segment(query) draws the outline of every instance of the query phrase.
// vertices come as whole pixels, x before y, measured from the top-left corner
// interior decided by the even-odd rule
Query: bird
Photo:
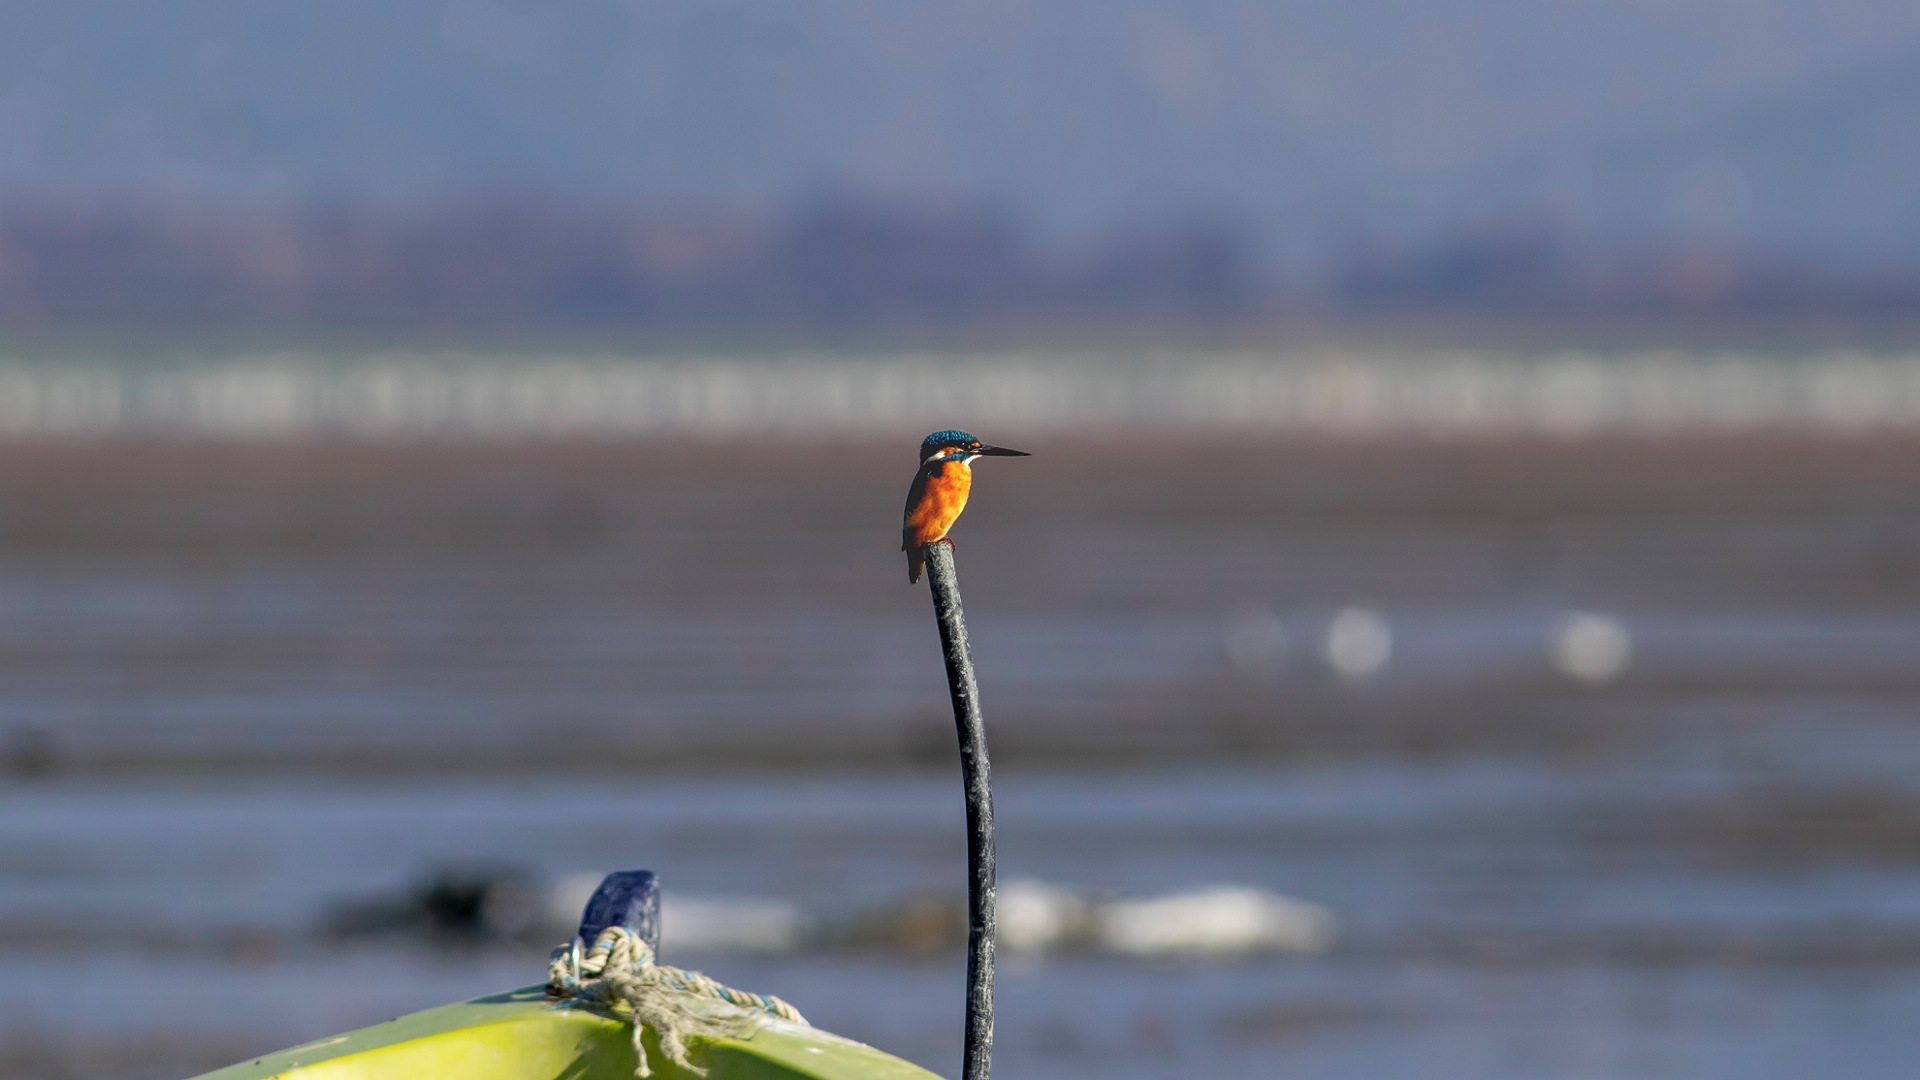
[[[919,448],[919,469],[907,495],[903,518],[902,549],[907,555],[909,583],[917,583],[925,567],[924,549],[931,544],[948,540],[947,533],[966,506],[971,486],[971,462],[983,456],[1031,456],[1025,452],[986,444],[968,432],[944,429],[928,435]]]

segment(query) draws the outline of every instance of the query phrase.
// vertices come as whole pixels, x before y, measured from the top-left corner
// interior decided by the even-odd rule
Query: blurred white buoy
[[[661,933],[663,948],[750,953],[786,953],[801,947],[809,929],[805,915],[797,904],[787,900],[739,897],[706,897],[661,892]]]
[[[1323,648],[1324,661],[1342,678],[1354,680],[1370,677],[1383,669],[1391,658],[1393,643],[1391,626],[1383,616],[1367,609],[1351,608],[1340,611],[1328,625]]]
[[[1119,953],[1143,956],[1218,956],[1280,950],[1321,952],[1333,945],[1336,923],[1331,913],[1322,907],[1250,887],[1217,887],[1145,899],[1101,904],[1094,911],[1096,941],[1100,948]]]
[[[1129,899],[1104,899],[1082,891],[1029,879],[1011,879],[998,889],[998,945],[1009,953],[1040,955],[1092,951],[1134,956],[1184,956],[1215,959],[1285,951],[1323,952],[1334,943],[1338,922],[1327,908],[1255,887],[1224,885]],[[662,891],[660,930],[666,952],[777,954],[812,948],[891,948],[911,951],[960,945],[965,933],[964,911],[943,901],[930,908],[923,897],[850,913],[808,912],[796,903],[782,899],[686,895]],[[550,886],[547,924],[540,931],[548,937],[570,932],[588,895],[586,874],[559,879]]]
[[[1229,623],[1223,641],[1224,651],[1229,664],[1236,675],[1250,680],[1269,679],[1277,675],[1283,666],[1288,642],[1286,627],[1276,614],[1264,608],[1248,607],[1235,612]]]
[[[1609,616],[1586,612],[1575,612],[1562,617],[1555,626],[1549,641],[1548,652],[1553,666],[1565,675],[1585,683],[1598,684],[1610,681],[1624,673],[1632,659],[1632,638],[1623,623]]]
[[[1000,886],[997,891],[997,944],[1013,952],[1038,952],[1057,948],[1082,932],[1089,916],[1090,904],[1071,890],[1029,879],[1015,879]]]

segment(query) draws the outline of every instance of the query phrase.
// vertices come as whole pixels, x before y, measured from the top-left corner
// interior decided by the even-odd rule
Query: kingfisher
[[[928,435],[919,448],[920,467],[907,495],[902,532],[902,549],[906,552],[910,583],[917,583],[925,567],[924,547],[947,539],[948,531],[965,508],[971,485],[971,462],[983,456],[1031,456],[1025,452],[986,444],[968,432],[945,429]]]

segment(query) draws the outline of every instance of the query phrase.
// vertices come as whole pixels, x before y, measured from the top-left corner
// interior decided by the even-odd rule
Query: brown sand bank
[[[911,432],[894,442],[628,442],[549,444],[190,442],[13,443],[0,456],[0,666],[13,688],[2,733],[15,768],[285,767],[483,769],[944,760],[949,735],[924,595],[905,584],[895,531],[915,441]],[[1630,441],[1340,441],[1067,439],[982,430],[1037,456],[985,463],[958,539],[998,750],[1011,763],[1496,750],[1591,753],[1698,723],[1747,723],[1811,701],[1888,712],[1920,700],[1920,670],[1902,649],[1920,598],[1920,439],[1818,440],[1747,435]],[[1564,677],[1546,659],[1555,620],[1571,609],[1613,612],[1635,632],[1633,667],[1601,686]],[[1341,679],[1323,660],[1332,614],[1353,605],[1381,612],[1394,630],[1393,660],[1366,679]],[[1270,663],[1237,669],[1229,638],[1249,616],[1277,624]]]

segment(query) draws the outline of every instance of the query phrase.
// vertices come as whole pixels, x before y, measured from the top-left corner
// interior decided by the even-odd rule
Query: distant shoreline
[[[346,353],[275,351],[148,364],[116,359],[0,359],[0,437],[171,437],[555,439],[662,436],[737,437],[799,431],[853,435],[896,434],[970,417],[1019,430],[1094,430],[1119,426],[1166,433],[1245,432],[1351,437],[1660,435],[1766,431],[1837,435],[1920,431],[1920,351],[1468,350],[1353,347],[1344,349],[926,350],[874,354],[816,351],[740,355],[583,353],[506,356],[451,350]]]

